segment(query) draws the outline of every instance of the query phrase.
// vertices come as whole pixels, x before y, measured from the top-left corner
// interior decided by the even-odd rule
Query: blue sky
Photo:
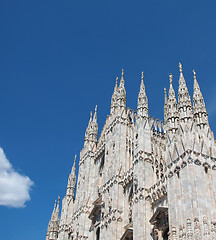
[[[19,202],[13,201],[7,204],[13,207],[0,206],[0,213],[1,239],[36,240],[45,239],[46,230],[54,202],[58,195],[62,198],[65,194],[67,179],[73,163],[74,155],[79,153],[83,145],[85,129],[88,123],[90,111],[98,104],[98,119],[100,131],[109,112],[111,96],[114,88],[116,76],[120,76],[122,67],[125,71],[125,82],[127,94],[127,105],[132,108],[136,108],[141,71],[144,71],[144,80],[149,101],[150,115],[163,119],[164,87],[169,87],[168,73],[173,73],[174,88],[177,92],[179,74],[178,69],[179,60],[183,65],[183,71],[189,90],[192,96],[193,78],[192,69],[196,70],[199,83],[205,99],[212,129],[215,133],[216,106],[216,33],[215,29],[216,21],[216,1],[175,0],[129,1],[116,0],[104,1],[94,0],[90,1],[24,0],[1,0],[0,5],[0,101],[1,108],[0,123],[0,145],[5,152],[0,152],[1,160],[5,165],[9,175],[15,177],[15,183],[11,196],[25,195],[20,197]],[[31,200],[25,202],[26,207],[21,207],[28,198],[29,187]],[[19,184],[24,184],[24,189],[19,188]],[[0,192],[4,187],[0,186]]]

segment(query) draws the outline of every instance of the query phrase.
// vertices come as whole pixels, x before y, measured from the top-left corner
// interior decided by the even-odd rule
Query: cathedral
[[[169,74],[170,84],[168,95],[165,88],[164,115],[164,121],[149,116],[148,100],[145,89],[143,72],[142,75],[136,111],[126,107],[126,92],[124,84],[124,73],[122,69],[121,80],[117,78],[111,100],[110,112],[99,136],[98,137],[97,105],[93,116],[91,112],[90,119],[85,134],[84,145],[79,157],[79,175],[75,176],[75,164],[78,160],[76,156],[68,181],[65,197],[62,200],[60,213],[60,198],[55,204],[46,235],[46,240],[133,240],[160,240],[164,239],[175,240],[216,240],[216,145],[213,133],[209,125],[208,115],[203,97],[197,79],[195,71],[193,71],[194,84],[193,101],[191,100],[183,73],[181,62],[179,65],[179,85],[177,98],[172,83],[173,74]]]

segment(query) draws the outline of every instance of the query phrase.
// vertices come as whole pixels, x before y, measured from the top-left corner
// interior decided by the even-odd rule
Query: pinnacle
[[[180,74],[179,81],[178,98],[179,105],[180,107],[187,106],[192,106],[191,101],[191,100],[188,89],[186,83],[185,79],[183,75],[182,65],[183,64],[179,63],[179,68]]]
[[[75,155],[74,161],[74,165],[75,165],[77,157],[77,155]]]
[[[169,75],[170,83],[171,86],[173,82],[173,76],[171,72]]]
[[[89,122],[93,121],[92,120],[92,110],[90,113],[90,117]]]
[[[71,173],[75,172],[75,170],[76,166],[75,168],[76,163],[77,155],[75,155],[74,160],[73,167],[72,165]]]
[[[97,120],[97,104],[95,107],[95,111],[93,119],[93,123],[94,121],[96,124]]]
[[[179,70],[181,74],[182,72],[182,65],[179,61]]]
[[[184,85],[185,88],[186,84],[183,74],[183,70],[182,65],[180,62],[179,65],[180,76],[179,81],[179,86],[182,85]]]
[[[145,92],[144,78],[144,74],[142,71],[141,76],[141,81],[140,88],[140,92]]]
[[[59,209],[60,197],[58,195],[58,201],[55,213],[56,213],[56,218],[60,217],[59,216]]]
[[[144,74],[142,71],[141,76],[141,80],[140,89],[138,97],[138,103],[137,107],[138,111],[137,115],[140,116],[147,117],[148,115],[148,100],[146,95],[144,81],[143,82],[144,78]],[[143,110],[144,108],[145,110],[145,111]]]
[[[124,70],[122,68],[121,80],[120,78],[120,83],[119,87],[120,87],[124,88]]]
[[[196,73],[194,69],[193,71],[194,77],[193,75],[194,79],[194,91],[197,90],[201,91],[200,90],[200,88],[196,77]]]
[[[117,92],[118,84],[118,77],[116,77],[116,84],[115,85],[114,92]]]
[[[57,202],[56,199],[54,205],[54,210],[52,211],[55,211]]]
[[[171,74],[169,74],[170,83],[169,96],[168,100],[172,98],[174,98],[175,100],[176,101],[175,92],[173,88],[173,84],[172,86],[173,80],[173,75]]]
[[[164,88],[165,100],[165,105],[167,102],[167,92],[166,88]]]
[[[193,99],[193,103],[195,110],[198,110],[199,107],[201,111],[201,108],[203,112],[206,112],[205,102],[204,101],[203,96],[200,89],[196,76],[196,73],[193,69],[194,79],[194,90]]]
[[[57,202],[55,199],[54,207],[51,218],[54,219],[55,217],[56,211],[58,207]],[[59,202],[58,203],[59,205]]]
[[[124,73],[124,69],[122,69],[121,79],[122,78],[123,80]]]
[[[89,128],[91,124],[92,120],[92,110],[90,113],[90,117],[88,125],[87,129],[88,128]]]

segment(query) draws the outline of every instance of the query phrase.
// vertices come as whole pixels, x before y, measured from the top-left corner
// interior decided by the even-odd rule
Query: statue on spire
[[[121,77],[120,82],[119,89],[124,89],[124,70],[122,69]]]
[[[182,72],[182,65],[179,61],[179,70],[181,74]]]
[[[196,78],[196,73],[194,69],[193,71],[194,77],[194,81]]]
[[[122,69],[121,79],[122,78],[123,80],[124,74],[124,69]]]
[[[174,83],[173,82],[173,76],[171,72],[169,75],[170,84]]]

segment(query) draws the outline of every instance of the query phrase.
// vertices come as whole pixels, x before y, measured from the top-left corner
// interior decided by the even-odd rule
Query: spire
[[[59,218],[59,206],[60,202],[60,198],[58,195],[58,200],[56,210],[55,212],[56,220],[60,219]]]
[[[137,114],[138,119],[139,117],[143,117],[147,118],[148,116],[148,101],[147,96],[145,91],[144,78],[144,74],[142,71],[141,76],[141,80],[140,89],[138,97]]]
[[[58,196],[58,204],[55,200],[54,208],[52,213],[51,220],[49,222],[46,236],[46,240],[51,240],[49,239],[56,240],[57,240],[58,233],[59,227],[59,205],[60,199]]]
[[[118,77],[116,77],[116,84],[115,85],[114,92],[117,92],[118,84]]]
[[[76,167],[76,163],[77,155],[75,155],[74,160],[74,162],[71,170],[71,174],[75,174]]]
[[[184,77],[183,74],[182,64],[180,62],[179,64],[179,68],[180,74],[179,81],[178,98],[178,104],[180,119],[181,120],[185,122],[185,118],[187,122],[188,119],[192,119],[192,107],[191,98],[189,94],[188,89],[186,85],[186,82]]]
[[[169,74],[170,85],[169,92],[169,97],[167,101],[167,113],[166,117],[167,123],[167,127],[166,127],[168,131],[175,132],[178,127],[178,117],[177,102],[174,89],[173,88],[173,84],[172,86],[173,80],[173,75],[171,74]],[[169,120],[171,121],[168,121]]]
[[[92,120],[92,110],[90,113],[90,117],[88,126],[91,124]]]
[[[167,97],[167,92],[165,87],[164,90],[165,97],[164,100],[165,98],[164,105],[164,122],[166,125],[167,117],[167,100],[168,102]]]
[[[124,70],[122,68],[121,80],[120,78],[120,83],[119,87],[124,87]]]
[[[207,124],[208,124],[208,116],[204,100],[202,93],[201,93],[199,85],[196,77],[196,73],[194,69],[193,71],[194,77],[194,87],[193,100],[194,116],[195,120],[199,126],[203,126]]]
[[[116,103],[117,97],[118,83],[118,77],[116,77],[116,84],[115,85],[113,94],[111,100],[111,106],[110,113],[113,114],[115,113],[115,110],[117,106]]]
[[[86,129],[85,136],[85,143],[88,139],[89,133],[91,127],[92,121],[92,110],[90,113],[90,117],[88,125]]]
[[[87,144],[88,143],[92,143],[92,142],[96,143],[97,141],[98,128],[97,119],[97,106],[96,104],[94,116],[92,120],[92,113],[91,111],[89,123],[87,129],[86,129],[84,145],[85,147]]]
[[[173,81],[173,76],[171,72],[169,75],[170,85],[169,92],[169,96],[168,101],[171,99],[177,103],[176,97],[175,96],[175,92],[173,88],[173,83],[172,85]]]
[[[141,76],[141,80],[140,91],[141,89],[145,91],[144,80],[144,72],[142,71]]]
[[[168,101],[167,96],[167,92],[166,88],[164,88],[165,100],[165,104],[167,104],[167,99]]]
[[[55,218],[55,214],[57,201],[55,200],[53,211],[51,217],[51,219],[54,219]]]
[[[121,114],[123,110],[126,110],[126,93],[124,83],[124,71],[122,68],[122,72],[120,82],[116,96],[116,103],[117,111],[115,111],[119,114]]]
[[[95,123],[97,123],[97,104],[95,107],[95,111],[93,119],[94,124]]]
[[[75,191],[76,185],[76,173],[75,175],[76,167],[76,163],[77,155],[75,155],[74,162],[72,167],[71,172],[68,179],[68,183],[67,187],[66,196],[72,197],[74,198]]]
[[[202,93],[201,93],[199,85],[196,77],[196,73],[194,69],[193,71],[194,85],[194,90],[196,90],[196,92],[200,94],[202,97]]]

